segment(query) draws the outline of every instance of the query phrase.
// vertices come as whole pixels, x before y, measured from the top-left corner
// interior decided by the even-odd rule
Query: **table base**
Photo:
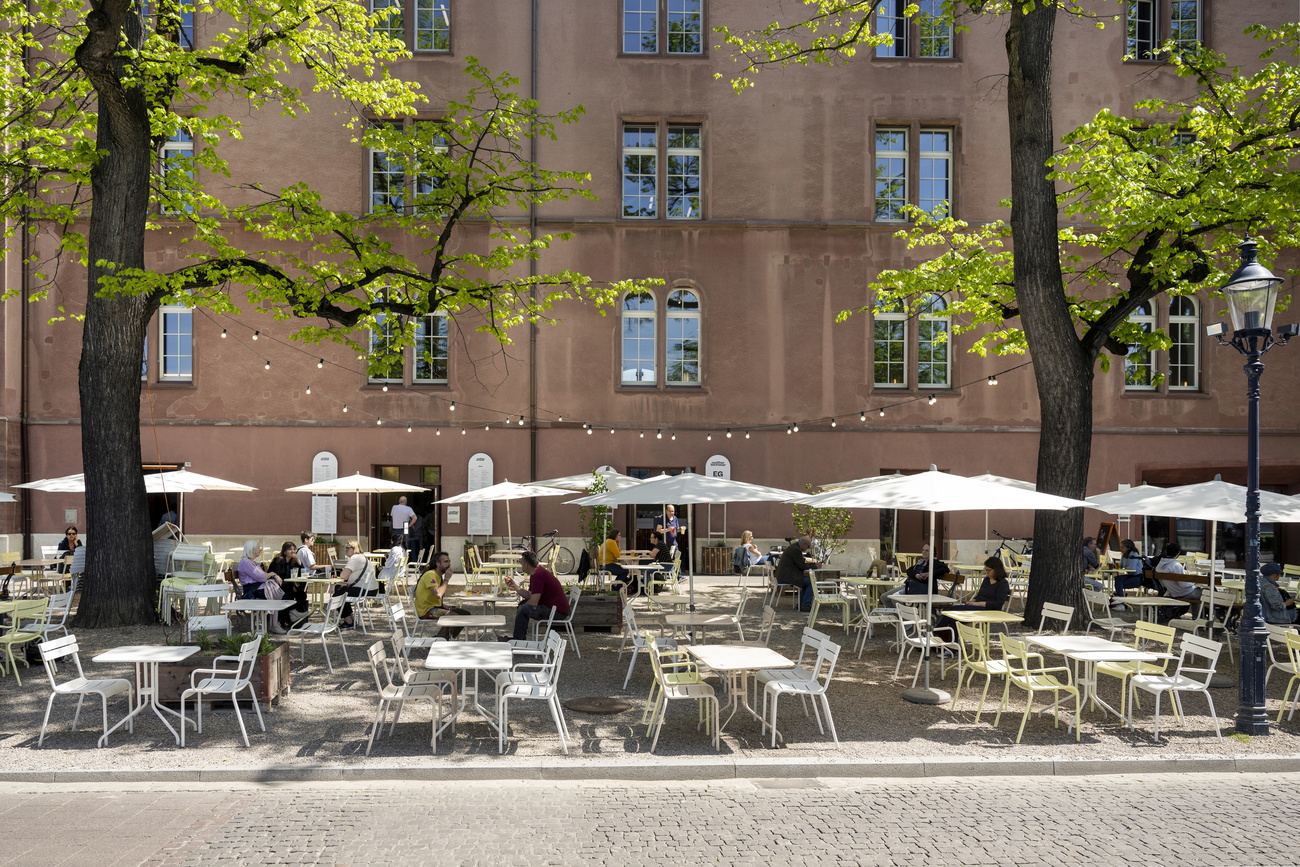
[[[150,707],[173,735],[176,743],[180,744],[180,735],[163,714],[163,712],[171,714],[186,723],[197,727],[197,722],[184,718],[179,712],[158,703],[158,673],[159,663],[155,662],[135,663],[136,679],[136,705],[125,717],[105,732],[98,741],[98,747],[104,747],[110,734],[127,724],[133,733],[134,717]]]

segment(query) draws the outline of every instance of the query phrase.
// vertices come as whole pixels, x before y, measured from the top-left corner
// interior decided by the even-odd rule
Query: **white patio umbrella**
[[[178,524],[183,523],[184,494],[200,490],[209,490],[251,492],[257,488],[186,470],[176,470],[167,472],[144,475],[146,494],[179,494]],[[64,493],[85,493],[85,474],[79,473],[66,476],[40,480],[14,486],[43,492]]]
[[[0,492],[0,502],[16,502],[16,498],[13,494]]]
[[[380,493],[409,493],[427,490],[426,488],[370,477],[358,472],[351,476],[346,476],[294,487],[286,488],[286,492],[301,492],[315,494],[330,494],[353,493],[355,497],[357,539],[360,540],[359,495],[363,493],[373,494]]]
[[[577,474],[532,482],[533,485],[562,488],[572,491],[585,491],[592,485],[594,472]],[[605,471],[597,473],[603,480],[608,490],[612,491],[644,483],[642,479],[615,472]]]
[[[613,506],[643,503],[704,504],[720,504],[738,502],[786,502],[798,497],[796,493],[787,490],[733,480],[718,478],[687,472],[672,476],[665,476],[647,481],[639,485],[568,501],[572,505],[604,505]],[[694,610],[694,557],[689,571],[690,591],[690,609]]]
[[[558,487],[546,486],[538,484],[522,484],[507,481],[438,501],[435,504],[451,504],[460,503],[506,501],[508,536],[513,541],[509,504],[511,500],[526,498],[550,496],[571,495],[573,491]]]
[[[1217,477],[1213,481],[1163,488],[1146,485],[1089,497],[1089,504],[1111,514],[1133,514],[1205,520],[1211,521],[1210,547],[1208,553],[1210,561],[1210,592],[1214,593],[1216,573],[1217,522],[1242,523],[1246,520],[1246,487],[1226,482]],[[1296,498],[1260,490],[1261,520],[1282,523],[1300,523],[1300,502]]]
[[[1031,490],[939,472],[932,467],[931,471],[800,499],[806,504],[816,507],[910,509],[930,512],[930,572],[927,583],[927,622],[931,621],[933,610],[933,574],[935,513],[952,511],[1005,510],[1062,510],[1090,505],[1084,501],[1044,494]],[[929,660],[927,654],[925,688],[905,690],[904,697],[916,703],[937,704],[950,700],[948,694],[929,687]]]
[[[977,480],[990,482],[1019,488],[1023,490],[1036,490],[1036,484],[989,473],[985,473],[981,475],[973,477]],[[989,533],[989,510],[985,509],[985,556],[990,554],[989,546],[990,542]]]

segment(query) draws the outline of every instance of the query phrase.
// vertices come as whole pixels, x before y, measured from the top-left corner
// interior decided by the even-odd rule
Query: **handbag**
[[[285,598],[283,588],[277,582],[272,579],[268,579],[263,585],[263,597],[268,600],[281,600]]]

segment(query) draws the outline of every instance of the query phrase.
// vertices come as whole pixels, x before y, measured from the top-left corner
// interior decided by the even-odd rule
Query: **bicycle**
[[[557,544],[555,538],[558,534],[558,530],[554,530],[543,535],[549,540],[539,550],[534,547],[536,540],[536,536],[522,536],[520,544],[511,547],[513,551],[528,551],[532,553],[538,558],[538,562],[546,562],[548,556],[553,558],[551,565],[553,572],[558,575],[567,575],[576,567],[576,560],[573,554],[568,548]]]
[[[1033,545],[1032,538],[1019,539],[1006,536],[995,529],[991,532],[1002,540],[992,556],[996,557],[1006,563],[1015,564],[1020,557],[1032,555]],[[1022,546],[1018,551],[1011,543],[1017,543]],[[1010,558],[1003,555],[1008,554],[1014,555]]]

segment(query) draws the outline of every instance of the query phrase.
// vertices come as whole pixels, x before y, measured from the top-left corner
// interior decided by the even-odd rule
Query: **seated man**
[[[1291,626],[1297,622],[1297,613],[1294,599],[1279,587],[1277,580],[1283,569],[1276,563],[1266,563],[1261,568],[1261,600],[1265,622],[1271,624]]]
[[[462,608],[446,606],[444,600],[449,591],[452,572],[450,557],[446,552],[436,552],[432,557],[431,568],[422,575],[417,582],[414,599],[417,617],[422,620],[436,620],[447,614],[468,615],[472,612]],[[462,626],[444,630],[440,627],[434,634],[454,638],[462,631]]]
[[[521,568],[530,575],[528,590],[523,589],[510,577],[505,578],[505,584],[512,590],[520,595],[523,601],[519,607],[515,619],[512,638],[518,640],[526,640],[529,620],[549,620],[553,609],[557,617],[569,614],[568,600],[558,579],[544,567],[540,565],[535,555],[529,551],[521,553],[520,562]]]
[[[598,551],[598,567],[612,576],[614,581],[621,582],[626,586],[629,595],[637,595],[639,591],[639,576],[634,576],[630,578],[628,570],[618,562],[621,558],[622,554],[619,542],[621,531],[613,530],[607,533],[606,539]]]
[[[933,561],[933,585],[928,582],[931,567],[930,546],[926,544],[922,546],[920,559],[904,573],[906,577],[903,585],[888,592],[882,599],[883,604],[891,606],[895,604],[891,597],[902,595],[922,595],[927,593],[928,585],[936,595],[939,591],[939,581],[950,573],[950,569],[946,563],[937,559]]]
[[[1177,559],[1182,550],[1177,542],[1169,542],[1164,548],[1164,556],[1155,567],[1157,579],[1169,597],[1190,602],[1200,600],[1202,588],[1191,582],[1163,578],[1162,575],[1185,575],[1184,566]],[[1166,622],[1182,611],[1171,606],[1159,609],[1158,621]]]
[[[810,611],[813,599],[813,587],[811,579],[806,572],[817,567],[819,562],[807,560],[805,556],[811,547],[811,540],[807,535],[801,536],[784,550],[778,562],[776,573],[778,583],[796,586],[800,588],[799,606],[801,611]]]
[[[1092,573],[1100,568],[1100,557],[1095,537],[1088,536],[1083,539],[1083,556],[1085,573]],[[1085,574],[1084,584],[1092,590],[1101,591],[1105,588],[1098,578]]]

